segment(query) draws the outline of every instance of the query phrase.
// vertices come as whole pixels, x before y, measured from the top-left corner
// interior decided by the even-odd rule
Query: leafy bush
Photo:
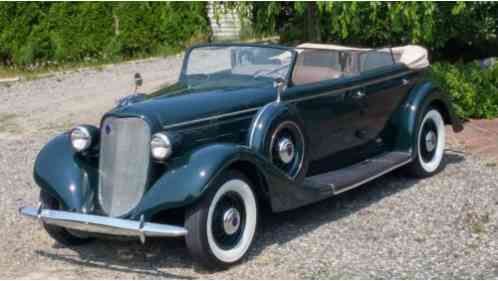
[[[90,2],[11,3],[1,2],[0,7],[0,64],[24,66],[40,63],[54,62],[59,63],[93,60],[111,60],[166,53],[180,49],[196,40],[204,40],[209,32],[209,25],[206,13],[205,3],[183,2],[122,2],[118,3]]]
[[[338,2],[332,1],[312,2],[239,2],[233,5],[243,15],[251,17],[257,32],[265,35],[278,33],[284,43],[296,43],[304,41],[327,42],[352,45],[378,47],[392,45],[419,44],[429,48],[434,59],[457,60],[463,58],[468,61],[481,57],[498,56],[498,3],[494,2],[362,2]]]
[[[498,63],[487,69],[481,69],[478,63],[460,64],[436,63],[432,66],[429,74],[434,83],[445,91],[449,93],[453,100],[456,113],[463,118],[493,118],[498,117]]]

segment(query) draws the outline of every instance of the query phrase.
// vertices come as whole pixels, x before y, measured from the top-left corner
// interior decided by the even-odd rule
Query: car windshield
[[[205,46],[193,48],[190,52],[184,66],[184,71],[182,75],[182,80],[190,86],[246,86],[258,84],[263,85],[272,85],[267,82],[272,82],[277,78],[286,78],[289,72],[292,55],[290,51],[284,49],[261,46]]]

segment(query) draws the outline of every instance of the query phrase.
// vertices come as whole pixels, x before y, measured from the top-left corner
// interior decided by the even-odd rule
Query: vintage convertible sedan
[[[211,268],[223,268],[242,260],[255,238],[257,225],[265,217],[258,216],[262,206],[268,206],[273,212],[281,212],[325,199],[359,186],[398,168],[404,168],[411,176],[426,177],[441,171],[445,145],[445,125],[449,124],[456,133],[464,128],[455,115],[447,95],[424,78],[429,65],[427,50],[417,45],[378,49],[365,49],[309,43],[293,47],[258,44],[215,44],[195,46],[187,50],[178,82],[148,94],[134,94],[124,98],[101,118],[99,126],[81,125],[52,139],[38,154],[34,169],[34,178],[40,190],[40,207],[24,207],[20,211],[23,215],[39,219],[50,236],[64,245],[79,245],[98,237],[134,237],[144,242],[149,237],[183,237],[194,259]]]

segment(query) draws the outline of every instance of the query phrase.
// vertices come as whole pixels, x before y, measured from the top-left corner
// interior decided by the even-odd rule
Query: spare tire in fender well
[[[297,110],[294,105],[275,101],[268,104],[259,111],[254,118],[250,128],[247,141],[247,145],[258,154],[268,159],[271,159],[271,155],[269,155],[271,147],[269,147],[271,139],[279,132],[274,131],[283,123],[288,122],[293,123],[299,137],[303,147],[303,158],[299,168],[294,175],[288,175],[297,182],[302,181],[306,175],[309,164],[309,155],[308,136],[302,122]]]

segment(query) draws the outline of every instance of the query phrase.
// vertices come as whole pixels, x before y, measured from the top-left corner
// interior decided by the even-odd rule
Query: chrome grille
[[[123,216],[135,208],[142,198],[147,182],[150,157],[150,128],[142,119],[136,118],[119,118],[109,117],[104,120],[101,130],[99,170],[99,198],[100,204],[104,212],[113,217]]]

